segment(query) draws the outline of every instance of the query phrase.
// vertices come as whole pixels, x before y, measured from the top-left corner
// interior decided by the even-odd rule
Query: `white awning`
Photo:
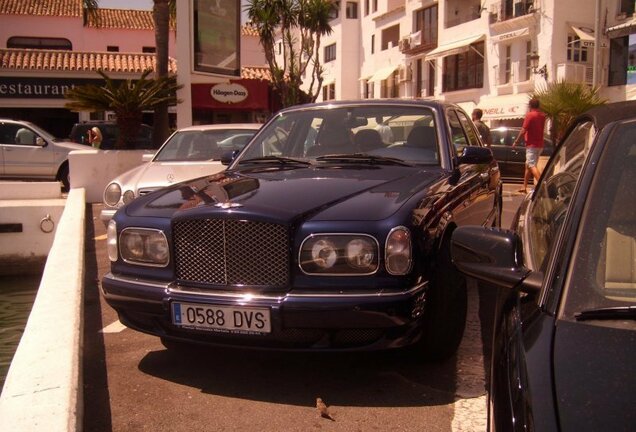
[[[470,49],[470,45],[474,43],[486,39],[484,34],[477,35],[450,43],[438,46],[438,47],[426,54],[426,60],[430,60],[450,55],[454,55],[464,53]]]
[[[375,72],[372,76],[368,81],[371,82],[376,82],[380,81],[385,80],[392,74],[393,74],[398,67],[398,65],[392,65],[383,68]]]
[[[581,46],[591,48],[595,47],[595,42],[594,29],[589,27],[572,25],[571,27],[580,40]],[[601,45],[604,46],[604,44]]]
[[[493,35],[490,39],[494,43],[506,42],[523,36],[530,35],[530,31],[528,27],[523,28],[519,29],[513,31],[497,35]]]
[[[606,31],[609,37],[614,38],[628,35],[633,32],[636,28],[636,18],[633,19],[621,24],[610,27],[608,27]]]
[[[528,102],[530,98],[527,93],[522,93],[520,94],[506,95],[482,98],[477,107],[483,110],[483,120],[505,119],[523,118],[528,110]]]

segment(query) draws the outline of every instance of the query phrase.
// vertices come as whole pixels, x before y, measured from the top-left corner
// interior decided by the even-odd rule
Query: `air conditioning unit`
[[[406,51],[410,49],[410,39],[409,37],[405,37],[399,40],[399,50],[402,52]]]
[[[411,81],[412,77],[411,67],[409,66],[401,65],[399,68],[399,76],[398,78],[400,82],[404,82]]]

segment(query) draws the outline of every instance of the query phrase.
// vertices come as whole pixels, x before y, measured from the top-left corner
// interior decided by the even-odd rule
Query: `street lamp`
[[[531,67],[534,74],[538,74],[540,75],[547,81],[548,77],[547,66],[545,63],[540,69],[538,66],[540,57],[536,51],[533,51],[531,55],[529,57]]]

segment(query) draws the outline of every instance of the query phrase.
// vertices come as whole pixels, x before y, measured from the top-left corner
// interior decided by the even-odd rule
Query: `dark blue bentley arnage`
[[[238,155],[234,154],[227,171],[175,185],[138,198],[117,212],[107,228],[111,272],[102,279],[103,295],[128,327],[159,336],[169,349],[186,342],[249,347],[304,350],[364,350],[413,346],[425,357],[441,360],[453,355],[462,337],[466,315],[466,290],[464,277],[452,267],[449,251],[449,237],[456,227],[467,224],[498,226],[501,210],[501,186],[497,164],[488,148],[483,147],[468,115],[455,105],[429,101],[372,100],[305,105],[283,110],[273,117]]]

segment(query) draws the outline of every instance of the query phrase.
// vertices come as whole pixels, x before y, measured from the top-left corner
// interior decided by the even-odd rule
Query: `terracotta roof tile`
[[[0,0],[0,15],[28,15],[51,16],[78,17],[82,17],[82,0]]]
[[[22,71],[28,70],[63,71],[83,71],[88,72],[103,69],[106,73],[121,72],[140,73],[147,69],[155,69],[155,54],[106,52],[106,53],[66,51],[0,48],[0,69]],[[169,73],[176,73],[177,69],[176,59],[170,57],[169,64]]]
[[[241,26],[241,35],[244,36],[254,36],[259,37],[259,34],[255,26],[254,27],[251,23],[247,23]]]
[[[143,10],[110,9],[102,8],[97,9],[97,21],[92,15],[88,14],[88,20],[87,27],[98,28],[132,29],[133,30],[154,30],[154,24],[152,11]]]

